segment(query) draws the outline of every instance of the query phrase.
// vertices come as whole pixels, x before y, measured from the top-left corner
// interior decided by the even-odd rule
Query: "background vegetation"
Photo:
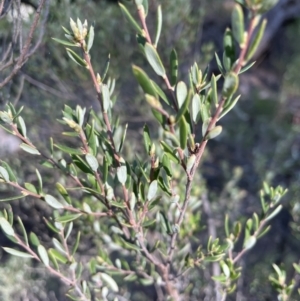
[[[298,71],[300,67],[300,44],[293,41],[300,36],[300,20],[294,19],[281,26],[268,48],[261,53],[253,70],[243,77],[241,84],[242,99],[232,114],[224,119],[224,131],[218,139],[210,143],[197,178],[203,192],[203,204],[197,217],[199,225],[199,237],[205,239],[206,232],[201,227],[211,220],[218,234],[222,235],[223,225],[218,222],[226,212],[233,217],[241,217],[245,220],[260,206],[257,195],[263,181],[268,181],[275,186],[279,184],[290,189],[284,200],[284,209],[272,222],[272,229],[243,260],[244,275],[239,282],[236,295],[229,296],[227,300],[275,300],[277,294],[268,283],[267,279],[272,270],[271,262],[285,265],[289,279],[293,277],[292,263],[299,261],[298,252],[300,247],[299,158],[300,107],[299,102],[300,92]],[[18,106],[25,105],[24,116],[32,141],[41,147],[48,144],[49,137],[57,138],[62,129],[60,125],[53,126],[52,120],[60,117],[64,104],[98,108],[93,89],[88,79],[88,73],[79,72],[77,67],[70,63],[64,48],[52,41],[51,37],[57,37],[62,25],[66,26],[70,17],[95,20],[95,43],[91,53],[96,69],[104,69],[102,57],[111,56],[110,76],[117,78],[116,95],[121,95],[115,108],[123,124],[128,123],[129,146],[124,147],[129,159],[132,147],[137,151],[141,150],[141,129],[145,122],[152,128],[156,130],[156,123],[143,99],[143,93],[139,89],[133,76],[129,62],[133,62],[151,73],[137,47],[131,46],[136,43],[134,34],[125,21],[118,6],[114,2],[73,0],[49,1],[49,11],[42,42],[38,49],[10,82],[0,90],[1,105],[11,102]],[[190,65],[196,60],[204,68],[221,49],[223,32],[229,24],[232,7],[232,1],[187,0],[167,1],[162,2],[164,14],[164,27],[168,29],[162,32],[161,43],[165,48],[159,50],[163,61],[167,61],[171,49],[175,47],[180,59],[180,74],[185,74]],[[64,287],[55,279],[46,275],[42,269],[31,266],[31,262],[9,257],[3,253],[1,258],[0,285],[0,300],[64,300]],[[21,216],[28,231],[34,231],[42,241],[50,243],[49,233],[40,217],[52,214],[48,207],[29,198],[25,201],[14,201],[14,213]],[[14,142],[8,142],[2,133],[1,158],[9,161],[19,173],[18,178],[35,178],[35,171],[29,155],[24,165],[24,153],[8,150],[8,143],[13,148]],[[190,290],[201,287],[201,291],[194,294],[195,298],[212,298],[210,274],[203,270],[202,277]],[[2,18],[0,24],[0,40],[5,46],[12,37],[12,21],[8,18]],[[91,235],[80,246],[82,257],[97,253],[100,243]],[[137,293],[131,296],[131,300],[153,300],[148,290],[140,287],[129,287]],[[58,174],[53,170],[44,169],[50,187],[56,183]],[[157,1],[150,1],[149,18],[155,19]],[[1,199],[14,194],[5,186],[0,186]],[[26,35],[30,27],[31,13],[28,20],[23,21],[22,34]],[[0,244],[6,246],[10,243],[0,233]],[[87,225],[84,233],[94,233]],[[216,70],[216,64],[211,62],[211,71]],[[151,32],[155,31],[154,25],[149,24]],[[5,78],[5,69],[0,78]],[[6,47],[2,46],[2,55]],[[82,223],[78,227],[86,226]]]

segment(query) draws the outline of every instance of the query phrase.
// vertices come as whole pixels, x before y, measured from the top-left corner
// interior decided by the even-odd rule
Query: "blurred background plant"
[[[201,186],[196,188],[196,195],[201,194],[202,210],[195,205],[195,212],[201,211],[202,215],[188,215],[200,236],[189,242],[194,246],[207,239],[207,230],[203,231],[203,227],[211,222],[218,236],[224,235],[223,222],[224,212],[228,212],[233,220],[241,218],[245,221],[260,207],[257,195],[263,181],[288,187],[290,191],[285,198],[285,209],[272,221],[273,229],[242,261],[244,274],[239,281],[236,294],[229,296],[227,300],[274,300],[277,293],[265,284],[272,269],[271,262],[286,263],[288,278],[293,276],[292,263],[298,261],[300,208],[299,199],[299,116],[297,74],[300,65],[298,43],[294,43],[295,36],[299,36],[299,21],[291,17],[275,32],[281,39],[273,39],[269,47],[262,52],[255,67],[241,79],[242,102],[238,104],[233,112],[224,118],[222,135],[210,144],[197,179]],[[58,134],[62,131],[61,125],[52,123],[53,117],[58,119],[65,103],[73,107],[75,103],[98,110],[99,106],[94,97],[94,91],[89,81],[87,72],[80,72],[75,64],[71,64],[63,48],[49,38],[58,36],[61,24],[65,24],[69,17],[78,16],[82,19],[95,20],[95,40],[91,55],[96,70],[103,70],[105,62],[102,58],[112,56],[109,74],[117,79],[115,93],[122,96],[114,108],[116,114],[120,116],[122,124],[128,123],[128,134],[130,145],[125,144],[124,151],[127,160],[133,159],[132,146],[143,156],[143,149],[140,145],[141,129],[146,121],[153,132],[157,127],[154,119],[143,99],[143,93],[138,88],[129,64],[124,62],[133,62],[151,74],[151,70],[135,46],[135,36],[129,26],[125,26],[119,7],[114,3],[102,1],[55,1],[49,2],[49,17],[45,3],[43,18],[39,24],[45,23],[45,34],[38,50],[0,92],[3,106],[9,101],[19,106],[25,105],[23,117],[30,132],[30,137],[39,148],[44,149],[50,136],[60,139]],[[198,61],[202,71],[211,60],[215,51],[220,54],[224,29],[230,24],[232,1],[191,1],[167,1],[163,2],[164,26],[160,40],[159,52],[163,62],[168,62],[171,49],[175,47],[180,59],[180,73],[183,79],[193,61]],[[11,1],[11,7],[4,1],[6,14],[0,21],[0,32],[2,41],[18,40],[23,36],[24,42],[39,3]],[[20,293],[13,289],[1,292],[6,300],[64,300],[63,293],[48,285],[47,276],[42,272],[37,283],[35,274],[29,273],[25,277],[33,279],[26,283]],[[27,228],[38,234],[39,238],[50,247],[50,232],[37,230],[44,223],[40,217],[52,215],[47,206],[31,200],[26,206],[19,200],[14,206],[15,215],[21,216]],[[29,155],[24,162],[24,154],[19,151],[13,152],[17,141],[3,143],[3,156],[18,172],[18,179],[35,179],[35,169]],[[110,245],[109,237],[99,237],[97,223],[87,223],[83,220],[74,224],[87,236],[79,250],[87,256],[96,254],[99,248]],[[214,300],[213,284],[210,269],[201,270],[202,278],[192,281],[186,290],[191,300]],[[135,283],[126,289],[133,292],[130,298],[124,290],[124,296],[132,300],[155,300],[152,294],[143,285]],[[57,170],[43,169],[43,178],[49,189],[60,179]],[[18,12],[20,5],[33,8],[29,11],[29,17],[23,18],[22,27],[17,24],[21,14],[9,14],[9,10],[13,9]],[[18,269],[13,260],[3,256],[1,269]],[[157,6],[156,1],[150,1],[148,18],[154,20]],[[11,195],[7,187],[2,186],[1,198]],[[155,22],[149,22],[149,31],[155,33]],[[101,225],[101,233],[108,233],[109,225]],[[14,51],[18,53],[22,49],[20,41]],[[8,279],[13,286],[15,272]],[[29,267],[25,263],[22,273],[27,273]],[[185,280],[196,279],[192,272]],[[7,48],[2,45],[1,50],[3,56]],[[210,69],[215,72],[216,66],[213,62]],[[152,139],[160,137],[161,133],[157,132]],[[1,74],[1,80],[5,79],[6,71]],[[39,295],[35,291],[35,286],[39,285]],[[91,200],[87,197],[86,202],[92,206]],[[36,208],[33,221],[32,207]],[[35,37],[39,41],[38,27]],[[7,246],[7,242],[2,237],[3,245]],[[129,10],[134,12],[134,7],[129,5]],[[16,27],[20,32],[15,37]]]

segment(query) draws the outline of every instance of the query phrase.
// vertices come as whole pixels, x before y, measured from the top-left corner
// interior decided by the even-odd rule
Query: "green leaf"
[[[79,43],[73,42],[75,43],[73,43],[69,41],[62,40],[57,38],[52,38],[53,40],[63,45],[73,47],[80,47]]]
[[[78,155],[82,155],[84,153],[80,150],[75,148],[68,147],[64,145],[58,144],[54,144],[55,147],[64,152],[68,154]]]
[[[108,170],[109,166],[108,164],[108,160],[106,156],[104,156],[103,159],[103,182],[105,183],[107,182],[108,174]]]
[[[4,217],[0,217],[0,225],[4,233],[9,236],[14,236],[15,233],[14,230],[11,225]]]
[[[149,5],[148,4],[148,0],[143,0],[143,4],[145,15],[146,17],[148,15],[148,11]]]
[[[156,29],[156,33],[154,45],[156,49],[160,36],[162,27],[162,14],[161,5],[159,5],[157,9],[157,14]]]
[[[198,94],[194,94],[194,95],[192,99],[192,118],[195,123],[197,123],[199,119],[199,114],[201,107],[201,103],[200,98]]]
[[[223,60],[223,64],[227,72],[229,72],[231,69],[235,61],[235,48],[234,41],[233,37],[232,32],[229,28],[227,28],[224,35],[223,41],[224,47]]]
[[[134,65],[132,67],[133,73],[136,79],[146,95],[147,94],[154,96],[156,98],[158,98],[158,94],[152,82],[146,73],[140,68]]]
[[[241,69],[239,72],[239,74],[241,74],[245,72],[251,68],[251,67],[255,65],[256,61],[255,61],[251,63],[246,66],[245,66],[242,68]]]
[[[226,77],[224,82],[223,89],[222,93],[223,97],[229,97],[235,93],[238,87],[239,83],[239,79],[237,75],[235,73],[231,72],[229,73],[228,73]]]
[[[240,98],[241,95],[238,95],[237,97],[232,100],[231,98],[227,99],[224,107],[221,114],[220,115],[219,119],[217,120],[219,120],[225,116],[236,104]]]
[[[247,251],[248,250],[253,247],[256,243],[257,240],[255,236],[250,236],[244,243],[244,247]]]
[[[57,234],[61,233],[60,232],[53,224],[44,217],[43,218],[48,228],[52,231]]]
[[[156,50],[154,46],[147,42],[145,45],[145,54],[148,61],[151,66],[156,73],[158,75],[162,77],[166,77],[166,73],[164,67]]]
[[[67,223],[77,219],[82,216],[82,213],[77,213],[79,214],[68,214],[61,216],[55,218],[55,221],[63,223]]]
[[[40,155],[40,153],[37,149],[30,146],[24,143],[21,143],[20,146],[20,148],[24,150],[25,152],[35,155]]]
[[[112,201],[108,202],[113,206],[119,208],[126,208],[126,205],[122,202]]]
[[[56,249],[57,250],[63,254],[66,254],[66,251],[63,245],[55,238],[53,238],[52,241],[54,245],[54,246]]]
[[[171,163],[169,158],[166,153],[164,153],[162,159],[162,165],[166,172],[168,176],[172,177],[172,172]]]
[[[22,195],[9,197],[4,199],[0,199],[0,202],[4,202],[9,201],[20,199],[25,197],[23,194]]]
[[[109,90],[106,84],[102,84],[102,92],[103,104],[103,108],[104,112],[108,112],[109,108],[111,107],[111,103]]]
[[[147,199],[149,201],[154,198],[157,192],[158,186],[157,180],[154,180],[154,182],[153,180],[149,186],[148,190]]]
[[[229,231],[229,217],[227,213],[225,216],[224,225],[225,233],[227,238],[228,238],[230,234]]]
[[[38,238],[35,233],[31,232],[29,236],[30,241],[33,246],[38,247],[40,244],[40,242]]]
[[[150,150],[150,148],[152,144],[150,136],[150,134],[148,126],[145,124],[143,128],[143,132],[144,144],[147,155],[148,154]]]
[[[176,50],[173,48],[170,55],[170,68],[171,72],[170,81],[171,86],[173,86],[177,83],[178,73],[178,59]]]
[[[87,53],[89,53],[91,48],[93,44],[94,38],[94,26],[90,26],[90,28],[88,34],[87,50]]]
[[[237,42],[240,46],[242,48],[244,48],[245,39],[244,30],[244,16],[242,8],[239,4],[236,4],[232,13],[231,23],[232,25],[232,29],[233,35]]]
[[[121,237],[120,238],[121,240],[124,245],[124,247],[130,250],[134,250],[135,251],[140,252],[141,250],[139,247],[134,244],[128,242]]]
[[[22,117],[20,115],[17,119],[17,122],[18,128],[23,137],[27,138],[25,137],[27,137],[26,134],[27,134],[26,127],[25,123]]]
[[[170,103],[166,95],[160,87],[152,80],[151,81],[156,91],[160,98],[162,98],[166,104],[167,103],[169,106],[170,104]]]
[[[187,173],[191,173],[190,172],[196,161],[196,157],[193,153],[188,159],[187,161],[186,168]]]
[[[54,257],[56,261],[57,260],[64,264],[68,263],[68,259],[62,254],[58,251],[52,248],[51,247],[48,251],[48,253],[51,259]]]
[[[221,134],[222,130],[222,126],[218,125],[220,126],[217,126],[210,130],[207,134],[205,138],[205,140],[207,140],[212,139],[216,137],[220,134]]]
[[[187,122],[186,121],[184,117],[182,118],[181,118],[179,123],[180,145],[181,149],[185,149],[187,144],[188,128]]]
[[[30,254],[16,250],[11,248],[5,247],[2,248],[8,253],[15,256],[25,258],[32,258],[34,257]]]
[[[28,242],[28,238],[26,230],[22,221],[20,217],[18,215],[17,219],[19,224],[22,231],[22,232],[24,239],[25,242],[27,246],[29,246]]]
[[[280,205],[275,209],[274,208],[273,212],[270,212],[272,213],[268,215],[265,219],[265,221],[268,221],[275,217],[281,210],[282,209],[282,205]]]
[[[71,200],[69,195],[67,191],[63,185],[59,183],[56,183],[56,188],[61,195],[66,201],[67,203],[71,204]]]
[[[99,166],[98,160],[91,154],[86,154],[85,158],[88,164],[94,172],[96,172]]]
[[[2,178],[5,182],[9,182],[9,174],[5,168],[1,166],[0,167],[0,178]]]
[[[87,64],[85,60],[84,60],[72,50],[68,48],[66,48],[67,53],[70,58],[77,64],[83,67],[87,67]]]
[[[114,292],[118,292],[119,290],[118,286],[114,279],[110,276],[109,275],[104,273],[100,273],[100,276],[104,283]]]
[[[42,261],[47,268],[49,265],[49,259],[47,251],[43,245],[39,245],[37,249],[39,256]]]
[[[4,161],[0,161],[6,171],[8,172],[9,176],[9,180],[12,182],[17,182],[17,179],[9,165],[5,162]]]
[[[72,256],[75,254],[78,248],[80,240],[81,232],[78,232],[76,238],[75,244],[74,244],[72,252]]]
[[[218,98],[217,87],[217,83],[215,75],[213,74],[211,78],[211,82],[212,94],[212,98],[213,102],[215,105],[216,107],[218,104]]]
[[[245,57],[245,61],[249,61],[253,56],[258,48],[259,45],[264,34],[267,23],[267,19],[264,19],[261,23],[259,28],[256,33],[252,41],[251,42],[246,55]]]
[[[180,81],[176,86],[176,97],[179,110],[182,106],[187,97],[188,93],[188,90],[186,84],[182,81]]]
[[[186,97],[185,101],[184,102],[180,108],[176,116],[176,120],[175,121],[176,123],[180,121],[180,119],[184,116],[187,111],[188,110],[191,98],[191,90],[190,90]]]
[[[37,193],[40,194],[42,193],[43,187],[42,178],[38,170],[39,169],[36,169],[36,173],[38,181],[38,184]]]
[[[30,183],[24,183],[25,188],[29,191],[34,193],[37,194],[37,191],[34,185]]]
[[[162,141],[160,141],[160,143],[163,149],[168,156],[172,161],[176,163],[180,163],[180,162],[179,158],[175,155],[172,149],[166,142]]]
[[[104,81],[108,72],[110,64],[110,54],[109,54],[105,64],[105,67],[102,69],[104,70],[102,76],[102,82]],[[108,89],[110,90],[110,95],[112,94],[113,88],[112,90]]]
[[[223,67],[222,63],[217,53],[215,53],[215,56],[217,64],[218,67],[220,72],[221,72],[222,75],[225,75],[225,71]]]
[[[90,167],[87,163],[81,156],[77,155],[72,155],[72,159],[74,164],[85,173],[89,173],[93,174],[94,173]]]
[[[61,209],[65,207],[58,201],[57,200],[57,199],[52,196],[48,194],[47,193],[44,197],[45,200],[48,205],[55,209]]]
[[[127,132],[128,124],[126,124],[124,129],[122,137],[120,143],[118,150],[120,152],[122,151],[124,144]]]
[[[117,172],[117,176],[120,183],[124,186],[127,179],[127,169],[125,165],[118,167]]]
[[[120,3],[118,3],[122,11],[122,12],[127,20],[128,20],[131,25],[139,34],[143,35],[143,30],[141,28],[131,15],[125,6],[119,2]]]
[[[155,109],[152,108],[151,110],[153,114],[153,115],[156,119],[162,126],[162,127],[166,127],[165,126],[166,121],[164,116],[159,112]]]

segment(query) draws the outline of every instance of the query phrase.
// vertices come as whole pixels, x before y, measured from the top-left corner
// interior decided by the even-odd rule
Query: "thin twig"
[[[46,0],[41,0],[37,10],[36,10],[34,19],[30,28],[29,33],[24,46],[22,49],[21,53],[13,69],[10,73],[0,84],[0,89],[8,83],[18,72],[27,60],[28,59],[27,55],[33,38],[34,33],[38,25],[38,24],[40,17],[41,12]]]

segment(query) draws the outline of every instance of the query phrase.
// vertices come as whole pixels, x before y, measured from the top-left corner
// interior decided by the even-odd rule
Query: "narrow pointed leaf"
[[[8,164],[6,162],[2,161],[1,164],[2,164],[4,169],[6,170],[9,175],[9,180],[12,182],[17,182],[17,179],[12,170]]]
[[[65,207],[57,200],[57,199],[52,196],[48,194],[44,196],[44,198],[47,204],[53,208],[56,209],[61,209]]]
[[[157,192],[158,186],[157,180],[154,180],[154,182],[153,180],[149,186],[147,197],[148,202],[149,201],[154,198]]]
[[[15,233],[14,230],[11,225],[4,217],[0,217],[0,225],[2,229],[5,234],[10,236],[14,236]]]
[[[3,247],[4,250],[8,253],[15,256],[25,258],[32,258],[34,257],[30,254],[20,251],[10,248],[7,247]]]
[[[93,44],[94,38],[94,26],[90,26],[89,32],[88,35],[87,51],[89,53],[90,50]]]
[[[36,169],[36,173],[38,180],[38,186],[37,190],[38,194],[41,194],[43,189],[43,185],[42,178],[38,170],[39,169]]]
[[[77,54],[72,50],[68,48],[66,48],[67,53],[70,58],[77,64],[83,67],[87,67],[87,63]]]
[[[65,145],[58,144],[54,144],[55,147],[68,154],[81,155],[82,155],[82,151],[78,149],[65,146]]]
[[[205,138],[207,140],[212,139],[216,137],[220,134],[221,134],[222,130],[222,126],[218,125],[220,126],[217,126],[208,132],[208,133]]]
[[[121,166],[120,166],[117,171],[117,175],[119,182],[123,185],[125,185],[125,183],[127,179],[127,169],[125,165]]]
[[[236,104],[240,98],[241,95],[238,95],[237,97],[232,100],[230,99],[229,103],[227,103],[229,104],[225,106],[218,120],[219,120],[225,116]]]
[[[213,74],[211,78],[211,82],[212,94],[212,99],[215,105],[217,106],[218,104],[218,98],[217,87],[217,83],[215,75]]]
[[[140,34],[143,35],[143,30],[141,28],[131,15],[130,13],[124,5],[119,2],[119,5],[122,11],[122,12],[127,20],[128,20],[130,24],[133,28],[134,29]]]
[[[97,161],[96,157],[91,154],[86,154],[86,156],[85,157],[88,164],[94,172],[96,172],[99,166],[98,159]]]
[[[184,115],[187,111],[188,110],[191,98],[191,92],[190,90],[184,102],[180,108],[176,116],[176,123],[180,121],[180,120]]]
[[[188,90],[186,84],[182,81],[180,81],[176,86],[176,97],[179,110],[180,109],[186,99],[188,94]]]
[[[9,182],[9,174],[8,172],[4,167],[0,166],[0,178],[2,178],[5,182]]]
[[[27,246],[29,246],[28,242],[28,238],[26,230],[22,221],[20,217],[18,215],[17,219],[22,231],[23,237],[25,242]]]
[[[156,50],[154,47],[154,46],[147,42],[145,45],[145,54],[148,61],[151,66],[158,76],[165,77],[166,73],[164,67]]]
[[[62,40],[57,38],[52,38],[53,40],[63,45],[73,47],[80,47],[80,45],[75,43],[75,42],[73,43],[69,41]]]
[[[55,221],[63,223],[68,223],[79,218],[81,215],[82,217],[82,213],[77,213],[79,214],[68,214],[61,216],[57,217],[55,220]]]
[[[238,87],[239,81],[238,77],[235,73],[231,72],[225,77],[225,79],[223,87],[222,95],[225,97],[229,97],[235,93]]]
[[[240,46],[242,49],[244,46],[244,16],[242,8],[239,4],[236,4],[232,13],[231,23],[232,25],[232,29],[233,35],[237,42]]]
[[[248,61],[253,57],[261,41],[265,31],[267,23],[267,19],[264,19],[260,25],[249,47],[246,55],[245,60]]]
[[[38,247],[40,244],[40,242],[38,238],[35,233],[31,232],[29,236],[30,241],[33,246]]]
[[[156,29],[156,33],[154,45],[156,48],[160,37],[162,26],[162,14],[161,5],[159,5],[157,9],[157,14]]]
[[[4,199],[0,199],[0,202],[4,202],[20,199],[26,197],[22,194],[23,195],[9,197]]]
[[[108,85],[103,84],[102,87],[103,104],[104,113],[105,111],[106,113],[109,109],[111,105],[110,95],[109,90],[107,86]]]
[[[170,83],[173,87],[177,82],[178,74],[178,59],[176,50],[173,48],[170,55],[170,64],[171,74],[170,79]]]
[[[197,123],[199,119],[200,118],[198,118],[201,107],[200,98],[198,94],[194,94],[193,98],[192,99],[192,118],[195,123]]]
[[[37,249],[38,251],[38,253],[42,261],[46,267],[49,266],[49,259],[48,254],[44,246],[43,245],[39,245]]]
[[[188,128],[187,122],[186,121],[184,117],[183,116],[180,120],[179,124],[180,144],[181,149],[185,149],[187,144]]]
[[[140,68],[134,65],[133,64],[132,68],[134,75],[136,79],[140,85],[146,95],[147,94],[154,96],[156,98],[158,98],[158,94],[153,84],[147,74]]]
[[[37,149],[30,146],[24,143],[21,143],[20,146],[20,148],[24,150],[25,152],[35,155],[40,155],[40,153]]]

